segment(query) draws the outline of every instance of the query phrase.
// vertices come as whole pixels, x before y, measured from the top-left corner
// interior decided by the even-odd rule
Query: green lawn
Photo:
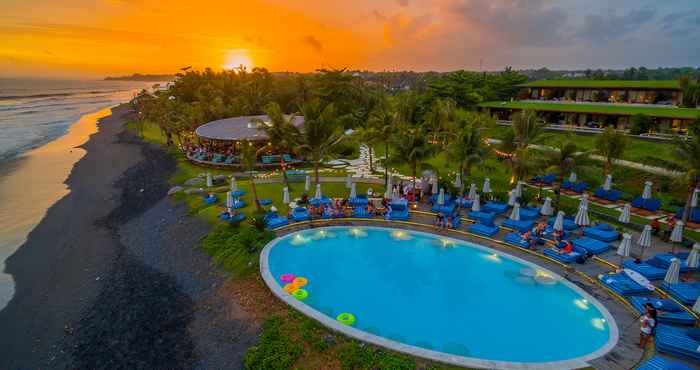
[[[555,79],[551,80],[541,80],[529,82],[519,85],[521,87],[533,87],[556,88],[619,88],[632,89],[636,88],[649,89],[680,89],[680,84],[678,80],[639,80],[635,81],[631,80],[580,80]]]
[[[654,107],[636,106],[621,104],[598,104],[576,103],[538,102],[514,101],[510,102],[502,101],[492,101],[479,104],[479,107],[486,108],[529,110],[551,112],[583,113],[594,114],[605,114],[631,116],[637,114],[643,114],[648,116],[669,118],[690,119],[697,119],[700,115],[700,109],[686,108],[662,107]]]

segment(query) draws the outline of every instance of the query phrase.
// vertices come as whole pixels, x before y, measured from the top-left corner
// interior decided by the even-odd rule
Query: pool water
[[[475,244],[435,235],[404,230],[368,227],[325,227],[291,234],[274,241],[268,256],[269,271],[281,288],[285,285],[279,278],[286,273],[307,278],[309,284],[303,287],[309,294],[303,303],[333,319],[345,312],[353,314],[356,319],[353,327],[377,336],[434,351],[487,360],[515,362],[546,362],[568,360],[588,355],[604,347],[611,339],[609,314],[603,315],[604,308],[587,295],[559,277],[532,264]]]

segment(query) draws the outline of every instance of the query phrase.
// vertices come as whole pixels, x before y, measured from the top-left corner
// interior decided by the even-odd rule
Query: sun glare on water
[[[226,53],[223,68],[228,70],[237,69],[244,66],[246,70],[250,71],[253,67],[253,63],[251,57],[246,49],[233,49],[235,50],[230,50]]]

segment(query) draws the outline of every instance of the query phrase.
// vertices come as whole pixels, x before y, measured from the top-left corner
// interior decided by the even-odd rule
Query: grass
[[[500,101],[493,101],[479,104],[480,107],[487,108],[512,109],[554,112],[584,113],[595,114],[604,114],[630,116],[637,114],[641,114],[654,117],[673,118],[694,120],[700,116],[700,109],[688,108],[635,106],[622,104],[595,104],[577,103],[537,102],[515,101],[510,102]]]
[[[541,80],[529,82],[519,85],[521,87],[549,87],[560,88],[564,87],[579,88],[624,88],[631,89],[635,88],[652,89],[680,89],[680,84],[678,80],[639,80],[635,81],[629,80],[572,80],[561,79],[557,80]]]

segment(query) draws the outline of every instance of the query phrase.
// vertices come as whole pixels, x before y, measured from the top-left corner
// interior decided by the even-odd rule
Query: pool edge
[[[408,232],[445,238],[462,243],[468,243],[471,247],[486,251],[502,254],[522,264],[539,269],[551,274],[568,287],[593,303],[609,324],[609,338],[605,345],[595,351],[588,354],[567,360],[546,362],[518,362],[489,360],[455,355],[406,344],[369,333],[340,323],[326,315],[303,303],[284,291],[270,271],[268,259],[271,249],[288,234],[278,236],[264,247],[260,255],[260,272],[266,284],[276,297],[306,316],[315,320],[332,330],[352,338],[413,356],[448,364],[466,367],[490,369],[523,370],[544,369],[548,370],[569,369],[577,369],[590,366],[589,361],[600,358],[611,351],[619,343],[619,329],[615,320],[606,307],[593,296],[559,274],[539,265],[508,253],[500,251],[465,240],[433,233],[402,228]],[[362,225],[363,228],[388,229],[387,227]],[[347,228],[351,226],[323,226],[320,228]]]

